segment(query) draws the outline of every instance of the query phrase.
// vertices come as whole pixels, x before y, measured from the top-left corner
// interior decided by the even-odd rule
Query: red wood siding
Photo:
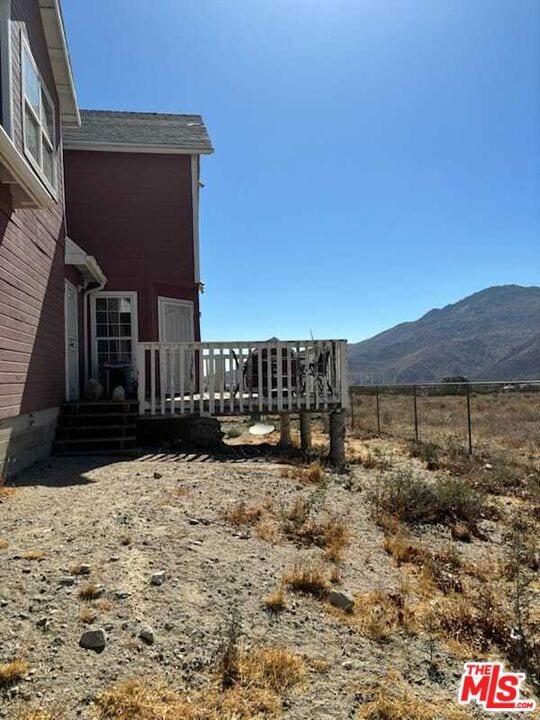
[[[64,336],[64,243],[65,237],[63,207],[61,201],[48,210],[12,210],[7,186],[0,186],[0,419],[58,406],[64,398],[65,391]],[[20,55],[20,29],[25,28],[36,63],[54,101],[58,104],[37,2],[33,0],[12,0],[12,40],[14,139],[18,149],[22,148]],[[62,163],[58,158],[59,199],[63,197]]]
[[[66,214],[68,234],[90,254],[95,256],[108,279],[106,290],[136,291],[138,295],[139,340],[158,340],[158,318],[157,299],[160,295],[194,301],[195,337],[199,338],[199,318],[198,291],[195,284],[194,271],[190,156],[99,152],[70,150],[65,152],[66,198]]]

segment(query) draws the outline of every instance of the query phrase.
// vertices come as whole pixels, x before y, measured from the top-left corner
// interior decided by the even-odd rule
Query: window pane
[[[129,324],[122,324],[120,327],[120,335],[123,337],[131,337],[131,325]]]
[[[25,105],[25,137],[26,147],[35,160],[39,162],[39,144],[40,134],[39,127],[27,107]]]
[[[107,299],[102,297],[98,297],[100,298],[96,298],[96,309],[100,311],[105,311],[107,308]]]
[[[40,115],[40,96],[41,90],[39,78],[35,70],[32,62],[26,50],[25,50],[23,54],[24,92],[28,101],[32,106],[38,116]]]
[[[50,184],[54,186],[54,158],[53,154],[45,140],[43,143],[43,170],[46,177]]]
[[[41,118],[43,127],[46,131],[49,138],[54,145],[54,138],[53,133],[54,127],[53,114],[53,110],[51,105],[45,93],[41,89],[42,111]]]
[[[118,311],[119,303],[119,299],[117,298],[108,298],[108,310],[111,311]]]
[[[131,299],[129,298],[121,298],[120,301],[120,312],[125,313],[130,313],[131,311]]]

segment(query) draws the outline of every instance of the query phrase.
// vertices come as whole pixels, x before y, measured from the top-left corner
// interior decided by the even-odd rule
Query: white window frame
[[[21,81],[21,102],[22,136],[24,155],[42,182],[53,196],[57,200],[58,172],[58,150],[56,142],[57,129],[56,124],[56,106],[53,101],[36,63],[29,44],[24,32],[21,30],[20,55]],[[40,90],[46,97],[52,110],[53,127],[51,139],[48,131],[42,120],[40,113],[39,118],[30,102],[26,99],[25,78],[24,66],[25,62],[25,53],[31,63],[40,83]],[[38,125],[39,133],[38,160],[34,157],[27,146],[26,135],[26,111],[27,107]],[[53,183],[48,179],[43,169],[43,142],[48,142],[52,152]]]
[[[171,304],[175,304],[183,307],[187,307],[190,311],[192,333],[193,339],[187,342],[193,342],[195,339],[194,307],[193,301],[162,296],[158,296],[158,325],[159,341],[163,342],[162,338],[163,334],[162,321],[162,309],[164,303]]]
[[[132,368],[135,373],[136,369],[137,359],[138,327],[138,293],[135,291],[99,291],[91,293],[90,300],[91,322],[91,337],[92,359],[91,365],[93,378],[97,378],[98,368],[98,343],[96,323],[96,299],[101,298],[129,298],[132,303],[132,316],[131,320],[132,334],[131,338],[132,346]]]

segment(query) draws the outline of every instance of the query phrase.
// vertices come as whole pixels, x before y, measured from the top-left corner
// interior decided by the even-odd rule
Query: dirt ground
[[[284,462],[262,457],[239,462],[171,453],[159,453],[132,460],[56,458],[19,478],[15,493],[0,501],[0,539],[8,545],[0,551],[0,664],[22,657],[30,666],[22,680],[0,691],[0,717],[12,719],[28,707],[49,709],[55,718],[95,718],[94,698],[113,683],[135,677],[163,680],[171,687],[203,688],[215,671],[233,614],[240,618],[243,647],[282,646],[301,654],[311,663],[307,684],[284,699],[283,717],[292,720],[346,720],[354,717],[365,698],[364,690],[391,671],[399,671],[419,696],[453,704],[464,661],[443,645],[421,635],[413,637],[398,633],[382,642],[366,638],[339,613],[317,598],[286,592],[284,612],[270,614],[264,602],[295,562],[321,557],[321,548],[303,546],[282,537],[273,542],[260,538],[252,525],[233,525],[224,515],[237,502],[286,508],[298,497],[311,497],[314,488],[284,474]],[[356,464],[347,475],[327,473],[317,503],[345,519],[352,537],[341,565],[338,589],[351,595],[377,589],[391,591],[401,584],[400,570],[383,548],[383,534],[371,518],[365,494],[377,471]],[[80,635],[90,627],[104,630],[108,641],[101,654],[79,647]],[[99,598],[85,602],[78,593],[89,581],[97,583]],[[484,528],[496,549],[501,540],[488,521]],[[439,529],[428,542],[450,541],[447,529]],[[140,638],[143,626],[151,626],[153,644]],[[475,538],[463,551],[472,554],[483,542]],[[152,575],[164,571],[165,579],[162,585],[152,585]],[[90,611],[96,618],[85,625]],[[430,670],[436,664],[436,678]]]

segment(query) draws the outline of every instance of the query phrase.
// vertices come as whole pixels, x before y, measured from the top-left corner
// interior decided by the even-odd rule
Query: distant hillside
[[[515,284],[488,288],[441,309],[433,309],[416,321],[403,323],[364,341],[351,345],[349,349],[349,368],[352,383],[381,383],[436,382],[447,376],[460,375],[479,380],[540,379],[540,287],[522,287]]]

